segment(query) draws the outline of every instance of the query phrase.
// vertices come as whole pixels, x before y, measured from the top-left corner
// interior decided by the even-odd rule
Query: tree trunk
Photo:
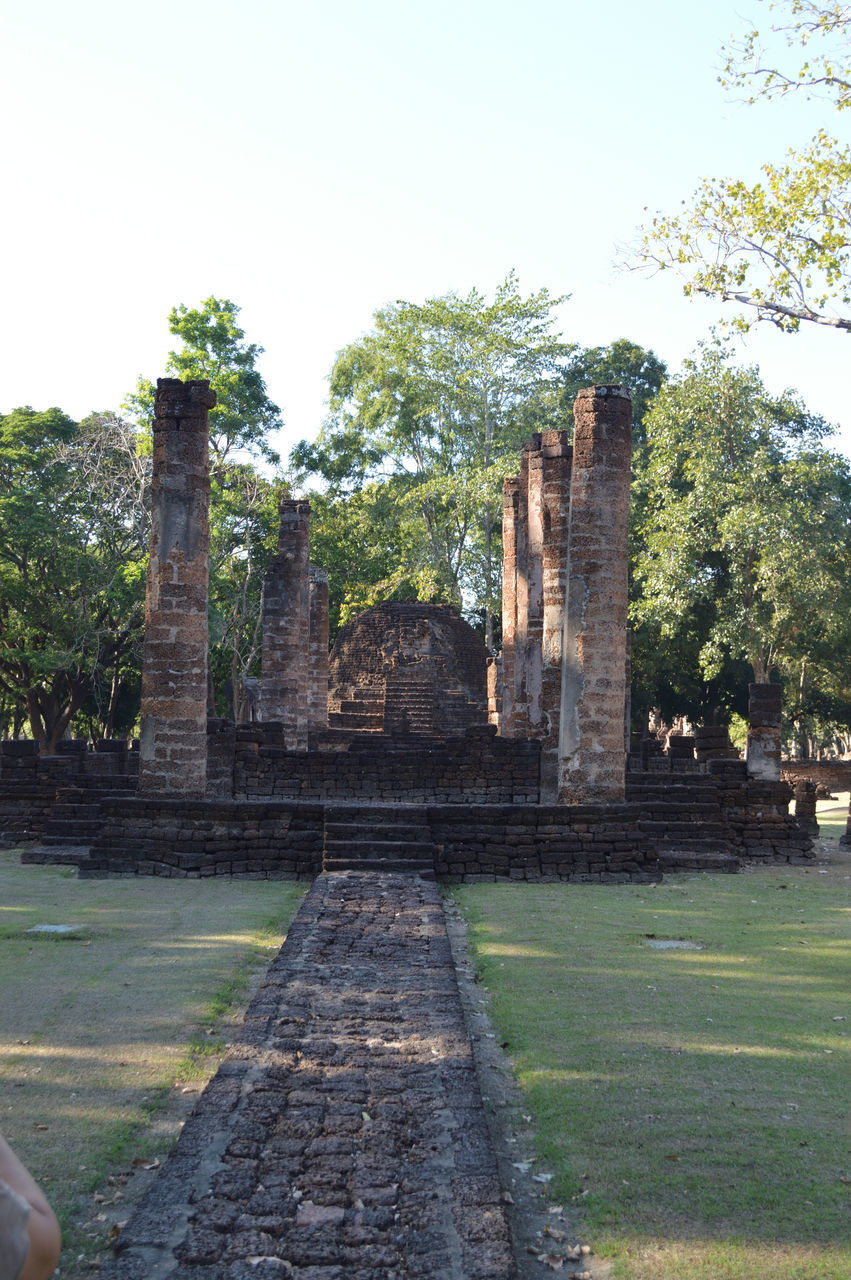
[[[114,726],[118,697],[120,689],[119,668],[119,661],[116,656],[113,670],[107,714],[103,729],[103,737],[110,739],[114,737]]]

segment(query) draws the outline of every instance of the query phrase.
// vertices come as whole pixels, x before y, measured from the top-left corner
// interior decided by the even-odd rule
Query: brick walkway
[[[516,1280],[497,1174],[465,1025],[437,886],[410,875],[349,872],[320,876],[314,883],[245,1018],[244,1031],[201,1098],[169,1159],[121,1235],[119,1255],[100,1270],[110,1280],[398,1280]]]

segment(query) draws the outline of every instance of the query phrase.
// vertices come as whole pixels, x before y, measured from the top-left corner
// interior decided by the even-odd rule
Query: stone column
[[[267,571],[264,588],[260,718],[264,722],[279,722],[283,727],[285,745],[289,750],[307,751],[308,737],[309,572],[309,503],[283,498],[279,505],[280,519],[278,550]]]
[[[500,734],[507,738],[514,737],[514,709],[517,609],[517,575],[516,552],[520,481],[518,477],[508,477],[503,482],[503,523],[502,530],[503,552],[502,617],[502,652]]]
[[[148,566],[142,688],[139,776],[139,793],[192,798],[205,796],[207,712],[209,508],[208,412],[216,401],[207,381],[158,380],[154,418],[151,551]]]
[[[559,757],[559,800],[564,803],[621,803],[625,796],[625,761],[624,724],[627,612],[628,527],[632,408],[629,390],[617,385],[599,385],[580,391],[574,406],[575,423],[568,540],[568,596],[564,646]]]
[[[781,777],[781,722],[782,694],[780,685],[766,683],[750,683],[749,688],[748,726],[746,756],[748,776],[762,780],[779,781]]]
[[[515,633],[510,736],[525,739],[528,735],[527,650],[529,607],[529,557],[528,486],[530,445],[525,445],[521,452],[521,474],[519,478],[515,532]]]
[[[812,837],[817,838],[819,834],[819,826],[816,815],[817,797],[817,787],[815,782],[803,779],[799,779],[795,784],[795,817],[799,827]]]
[[[329,642],[329,585],[327,572],[311,566],[309,572],[309,670],[308,693],[308,726],[310,730],[321,730],[328,728]]]
[[[846,829],[843,835],[839,837],[839,844],[844,847],[851,847],[851,794],[849,797],[849,804],[846,822]]]
[[[541,798],[544,803],[555,803],[558,793],[559,730],[561,707],[562,657],[565,614],[568,529],[572,451],[567,430],[552,430],[541,433],[542,476],[542,617],[541,640],[541,703],[542,719]]]
[[[527,580],[524,673],[526,699],[523,736],[530,738],[541,738],[545,731],[542,703],[542,649],[544,601],[543,597],[544,521],[544,459],[542,453],[542,435],[537,433],[526,447],[527,515]]]

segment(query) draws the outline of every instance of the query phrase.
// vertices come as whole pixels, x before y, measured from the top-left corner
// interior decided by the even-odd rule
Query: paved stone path
[[[243,1032],[200,1099],[173,1152],[121,1235],[118,1256],[99,1273],[110,1280],[431,1280],[517,1280],[502,1199],[464,1019],[437,885],[402,874],[349,872],[323,875],[314,882],[275,961],[247,1012]]]

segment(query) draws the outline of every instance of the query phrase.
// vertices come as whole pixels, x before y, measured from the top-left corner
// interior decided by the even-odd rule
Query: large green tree
[[[686,295],[708,295],[740,306],[736,324],[745,329],[753,318],[770,321],[784,331],[795,332],[803,321],[851,332],[851,148],[821,128],[807,146],[790,150],[783,161],[763,164],[761,180],[754,182],[737,178],[706,179],[678,214],[657,214],[648,226],[638,258],[661,269],[673,269],[683,280]],[[742,41],[726,50],[725,83],[766,101],[798,94],[826,97],[839,112],[851,106],[851,7],[827,0],[779,0],[766,6],[778,20],[764,34],[751,25]],[[797,65],[783,65],[790,48],[798,57]]]
[[[133,428],[113,415],[97,413],[78,425],[56,408],[41,413],[24,407],[0,418],[0,684],[9,701],[26,711],[32,735],[46,752],[52,752],[86,698],[96,697],[102,730],[111,731],[124,667],[140,640],[144,614],[144,581],[147,546],[147,465]]]
[[[758,682],[780,671],[791,677],[804,662],[839,677],[847,665],[848,618],[851,613],[851,470],[847,461],[823,444],[828,428],[791,394],[769,396],[755,369],[734,369],[718,348],[706,348],[662,389],[646,420],[649,450],[643,544],[635,566],[636,593],[634,616],[659,639],[660,650],[696,656],[704,679],[716,679],[728,662],[746,660]]]
[[[548,426],[554,425],[555,395],[562,363],[569,350],[554,331],[554,309],[562,300],[543,290],[524,298],[512,273],[489,300],[475,289],[463,297],[453,293],[418,304],[400,301],[375,313],[373,331],[338,353],[331,375],[330,416],[315,445],[299,444],[292,461],[304,473],[321,475],[332,498],[348,498],[366,483],[392,484],[394,535],[391,541],[400,549],[419,547],[418,563],[398,564],[392,581],[417,581],[419,594],[452,600],[485,610],[489,644],[492,616],[498,605],[501,560],[500,529],[501,481],[516,467],[518,451],[529,430],[530,406],[542,404]]]
[[[277,465],[279,458],[269,441],[270,434],[282,427],[280,409],[269,398],[264,380],[256,364],[264,349],[256,343],[246,343],[244,331],[238,323],[240,308],[231,300],[221,300],[211,296],[194,309],[178,304],[169,314],[169,331],[183,343],[180,348],[169,353],[164,372],[165,376],[183,379],[208,379],[218,401],[210,413],[210,450],[214,474],[241,453]],[[134,392],[126,400],[125,407],[141,426],[151,426],[156,386],[149,378],[141,377]]]

